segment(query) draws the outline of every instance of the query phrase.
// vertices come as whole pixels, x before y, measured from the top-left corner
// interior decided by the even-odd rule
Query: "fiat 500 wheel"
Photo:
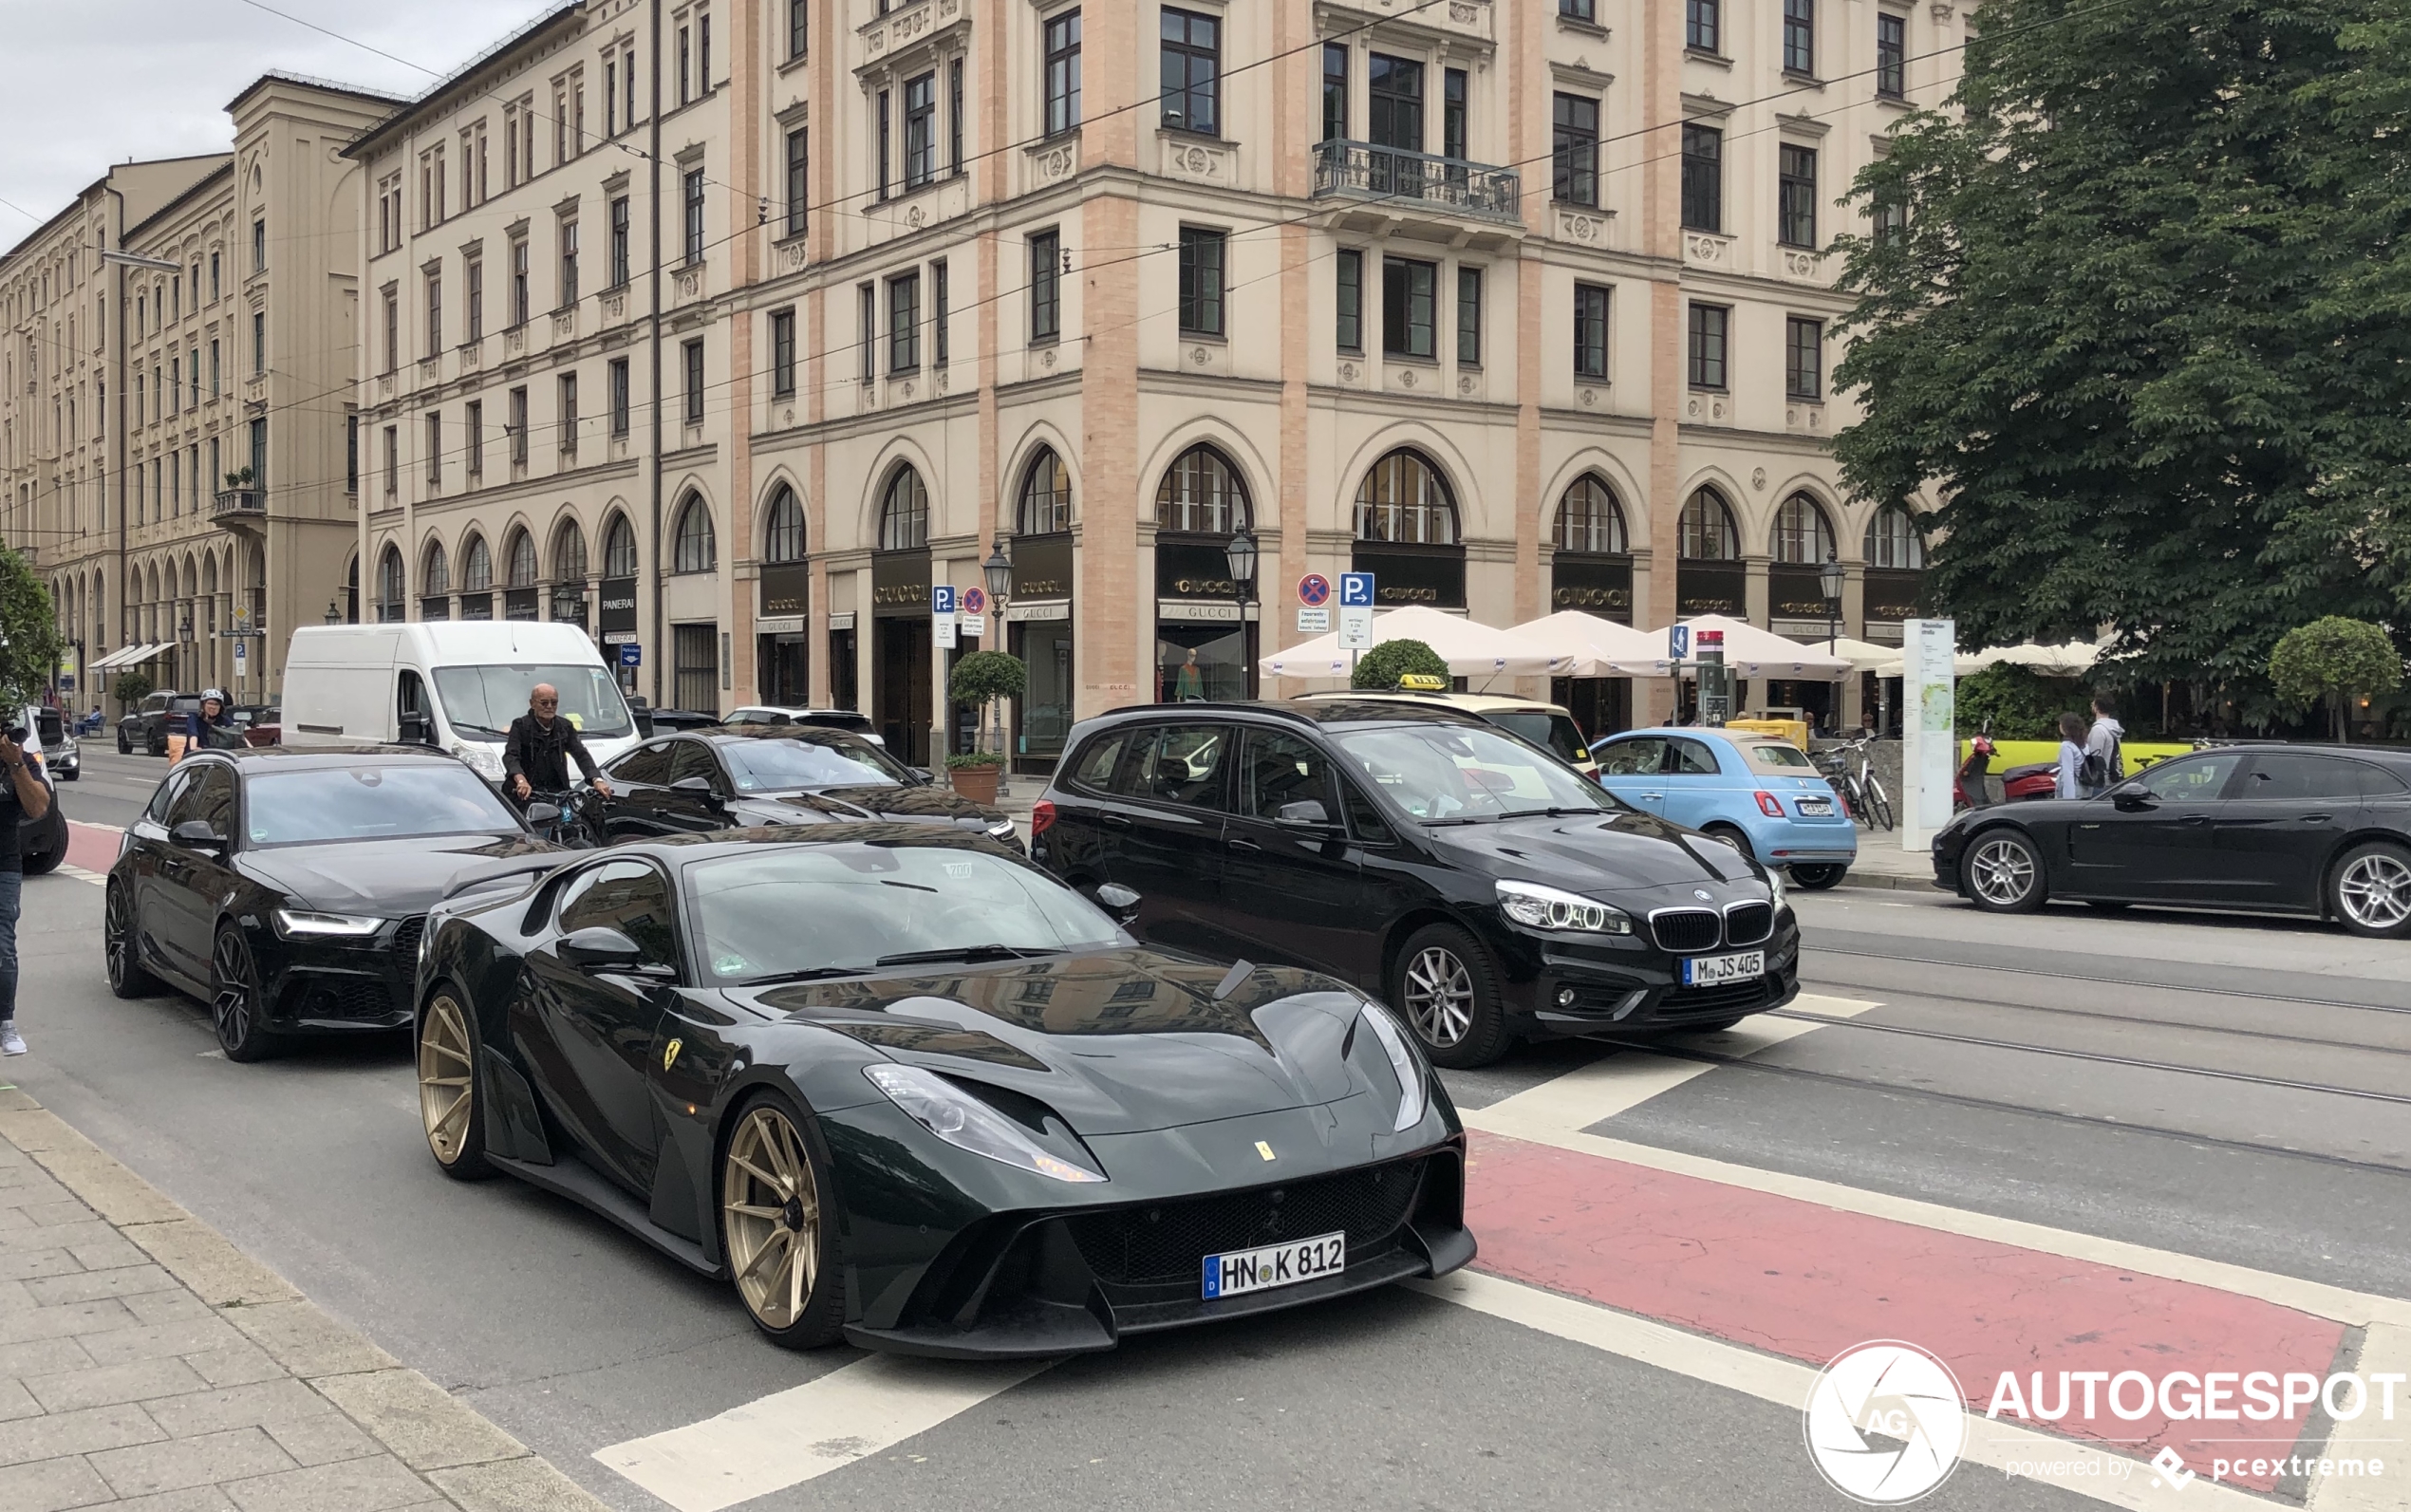
[[[1967,895],[1976,906],[1990,911],[2012,913],[2033,912],[2045,901],[2046,889],[2040,858],[2032,843],[2016,831],[1993,831],[1980,835],[1969,844],[1963,862]]]
[[[494,1173],[483,1145],[482,1100],[477,1097],[476,1051],[466,1011],[449,991],[440,991],[429,1002],[420,1023],[417,1066],[422,1122],[432,1155],[444,1173],[461,1181],[481,1179]]]
[[[835,1221],[826,1208],[829,1187],[825,1169],[806,1136],[802,1117],[782,1098],[766,1093],[746,1107],[738,1119],[722,1154],[720,1185],[723,1255],[737,1291],[757,1328],[775,1342],[793,1349],[815,1348],[837,1340],[843,1329],[844,1268],[838,1261]]]
[[[1794,887],[1805,891],[1825,890],[1838,886],[1847,871],[1847,864],[1794,864],[1787,868]]]

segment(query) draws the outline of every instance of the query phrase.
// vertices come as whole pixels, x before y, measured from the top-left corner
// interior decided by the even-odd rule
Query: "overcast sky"
[[[231,150],[232,126],[223,107],[245,84],[272,68],[409,97],[446,74],[559,0],[259,0],[264,9],[242,0],[0,0],[0,50],[8,79],[0,98],[0,250],[16,245],[112,162]]]

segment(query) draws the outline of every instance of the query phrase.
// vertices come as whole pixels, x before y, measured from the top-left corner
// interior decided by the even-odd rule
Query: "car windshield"
[[[528,712],[531,690],[540,682],[553,686],[560,696],[559,713],[588,738],[623,737],[633,733],[630,716],[610,673],[599,666],[569,664],[509,665],[504,664],[440,666],[432,674],[443,712],[456,733],[472,737],[502,739],[511,722]]]
[[[866,971],[899,957],[960,952],[964,956],[1042,954],[1125,944],[1129,940],[1106,915],[1071,888],[1027,865],[964,847],[868,844],[769,848],[697,864],[687,871],[702,939],[701,964],[719,981],[737,982],[805,973]]]
[[[776,737],[727,741],[721,748],[739,792],[772,792],[844,786],[905,786],[911,780],[908,773],[875,746],[837,732],[800,729]]]
[[[1588,759],[1588,748],[1579,730],[1569,716],[1545,710],[1509,710],[1486,714],[1486,719],[1535,745],[1550,751],[1563,760],[1571,762]]]
[[[247,834],[252,846],[278,846],[337,841],[436,836],[463,833],[516,831],[521,826],[492,791],[467,768],[431,762],[408,765],[372,765],[253,775],[246,784]]]
[[[1490,729],[1436,724],[1366,729],[1336,735],[1336,743],[1388,796],[1411,816],[1428,823],[1491,819],[1557,811],[1618,812],[1620,805],[1580,776],[1526,745]]]

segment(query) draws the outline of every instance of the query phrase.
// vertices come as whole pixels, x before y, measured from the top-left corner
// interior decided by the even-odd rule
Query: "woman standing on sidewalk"
[[[2082,796],[2079,775],[2088,732],[2083,718],[2073,713],[2062,713],[2058,722],[2062,739],[2057,756],[2057,771],[2054,796],[2063,799]]]
[[[25,1055],[27,1047],[13,1021],[18,974],[17,936],[23,876],[17,828],[21,822],[44,818],[50,806],[49,791],[14,737],[24,731],[0,732],[0,770],[8,779],[0,785],[0,1055]]]

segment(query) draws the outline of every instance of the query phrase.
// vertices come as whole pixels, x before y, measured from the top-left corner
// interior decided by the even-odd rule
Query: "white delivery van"
[[[293,632],[288,652],[282,703],[282,743],[290,746],[395,742],[429,745],[455,755],[492,783],[503,781],[503,745],[510,722],[528,712],[530,691],[540,682],[558,689],[561,716],[571,720],[599,766],[636,743],[637,729],[612,673],[587,634],[574,625],[518,621],[476,621],[305,626]]]

